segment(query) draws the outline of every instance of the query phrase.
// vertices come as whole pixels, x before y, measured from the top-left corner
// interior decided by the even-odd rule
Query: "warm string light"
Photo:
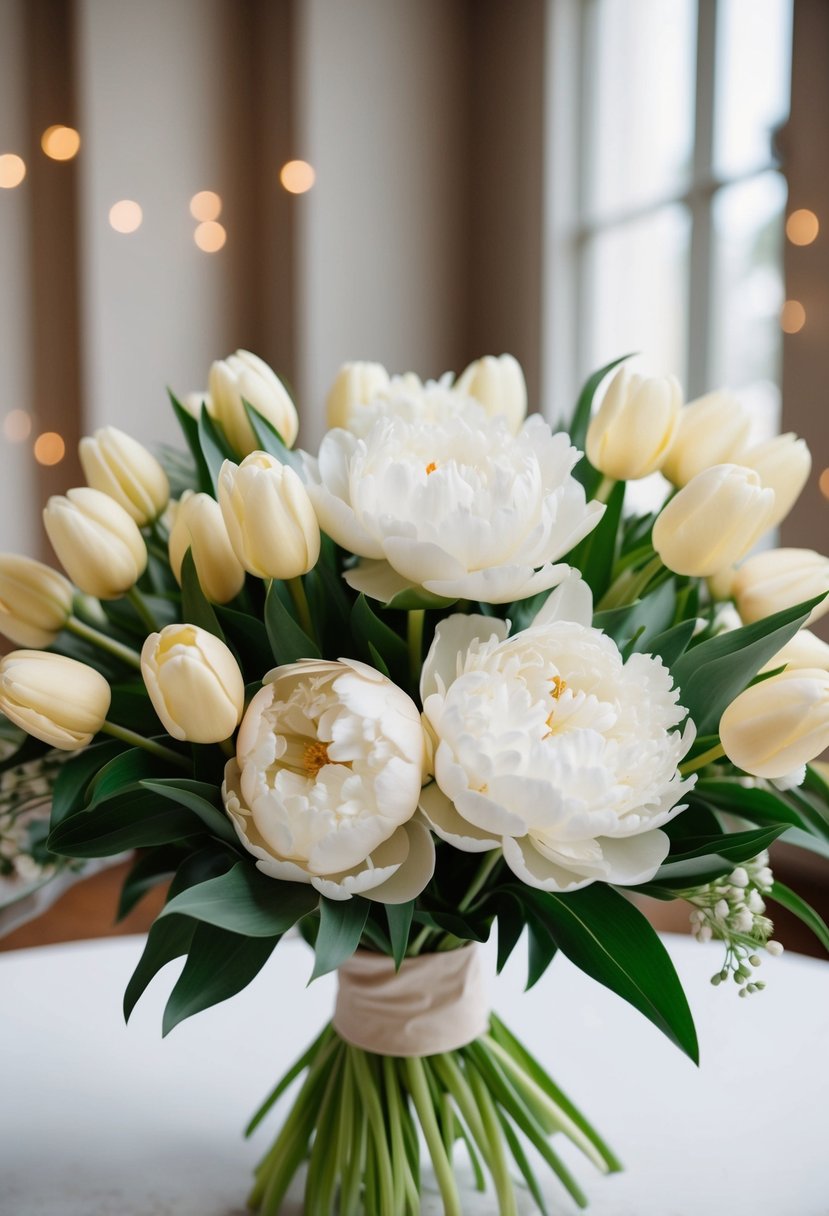
[[[790,335],[796,334],[802,330],[806,322],[806,312],[802,303],[797,300],[786,300],[781,311],[780,322],[783,332]]]
[[[301,194],[310,190],[315,183],[316,175],[314,168],[307,162],[303,160],[291,160],[283,165],[279,175],[281,184],[286,191],[293,194]]]
[[[223,204],[221,197],[215,191],[204,190],[193,195],[190,201],[190,212],[193,218],[199,221],[217,221],[221,213]]]
[[[61,462],[65,455],[66,448],[64,440],[61,435],[55,432],[42,432],[36,439],[33,448],[35,460],[43,466],[52,466]]]
[[[823,497],[829,500],[829,468],[825,468],[820,475],[818,483],[819,489]]]
[[[814,242],[819,234],[820,226],[818,218],[814,212],[808,209],[797,209],[788,216],[785,228],[787,237],[791,243],[797,246],[806,246]]]
[[[53,160],[60,161],[67,161],[73,159],[79,151],[81,142],[79,132],[71,127],[59,123],[46,129],[41,138],[41,146],[44,153]]]
[[[24,180],[26,173],[26,164],[19,155],[12,153],[0,154],[0,188],[9,189],[17,187]]]
[[[130,234],[135,232],[141,225],[143,218],[142,208],[136,201],[124,199],[117,202],[109,209],[109,223],[116,232],[123,234]]]
[[[3,433],[6,440],[11,443],[22,443],[28,439],[32,430],[32,419],[26,411],[21,409],[13,409],[4,416],[3,423]]]

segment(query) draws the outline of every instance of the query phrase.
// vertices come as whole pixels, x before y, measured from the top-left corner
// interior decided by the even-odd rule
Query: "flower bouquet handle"
[[[829,560],[804,550],[748,551],[787,512],[810,473],[809,451],[792,435],[749,447],[747,415],[721,393],[684,405],[675,379],[644,379],[612,364],[588,380],[566,434],[528,411],[522,371],[511,356],[488,357],[434,383],[361,363],[343,367],[329,397],[331,427],[316,457],[293,448],[299,419],[285,385],[257,356],[241,351],[211,368],[208,393],[173,405],[189,451],[163,460],[115,428],[103,428],[80,445],[87,484],[49,500],[44,525],[66,576],[30,559],[0,554],[0,629],[20,648],[0,661],[0,710],[30,736],[0,767],[13,786],[25,764],[42,764],[52,805],[48,856],[83,860],[139,850],[120,899],[125,913],[157,882],[170,888],[124,996],[125,1016],[168,961],[185,959],[164,1011],[163,1032],[245,987],[295,926],[311,947],[311,978],[338,971],[339,994],[332,1021],[277,1084],[251,1122],[251,1133],[283,1098],[281,1129],[257,1170],[250,1205],[272,1215],[303,1162],[308,1213],[418,1213],[423,1161],[429,1158],[448,1216],[462,1211],[454,1161],[459,1144],[502,1215],[516,1212],[518,1186],[545,1212],[549,1183],[584,1206],[587,1196],[554,1145],[565,1136],[603,1173],[621,1168],[596,1131],[487,1004],[477,944],[495,937],[499,970],[525,939],[530,987],[560,953],[635,1007],[695,1062],[699,1051],[691,1012],[667,951],[630,893],[689,901],[695,935],[724,943],[715,985],[732,976],[742,996],[764,987],[754,976],[763,952],[778,953],[766,901],[790,907],[829,945],[829,929],[798,895],[774,880],[766,850],[778,836],[821,853],[829,842],[829,786],[814,759],[829,742],[829,649],[806,628],[827,606]],[[626,483],[661,469],[674,486],[658,514],[625,513]]]

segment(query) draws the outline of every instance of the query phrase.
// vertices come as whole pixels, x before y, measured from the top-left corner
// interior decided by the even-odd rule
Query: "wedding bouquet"
[[[32,737],[3,769],[54,749],[73,754],[52,773],[50,853],[80,860],[140,850],[123,888],[122,913],[155,884],[173,880],[125,996],[126,1016],[166,962],[187,958],[166,1005],[163,1030],[243,989],[295,926],[313,952],[312,977],[339,970],[335,1017],[277,1085],[252,1120],[251,1131],[295,1081],[300,1087],[275,1142],[258,1167],[250,1204],[273,1214],[306,1160],[305,1211],[399,1215],[419,1212],[424,1145],[449,1216],[462,1210],[453,1157],[462,1143],[480,1188],[492,1185],[500,1214],[516,1213],[515,1172],[545,1212],[539,1164],[547,1165],[580,1205],[587,1199],[552,1143],[565,1135],[605,1172],[621,1166],[590,1124],[485,1002],[477,944],[495,935],[499,969],[526,935],[530,986],[559,952],[639,1010],[695,1061],[698,1054],[692,1015],[666,949],[631,895],[688,900],[697,937],[722,941],[725,960],[713,983],[733,977],[741,997],[764,987],[754,977],[763,950],[779,953],[765,901],[786,905],[829,944],[820,916],[771,874],[766,850],[777,837],[826,855],[829,848],[829,787],[810,763],[829,743],[829,648],[805,628],[829,605],[829,560],[808,550],[752,548],[786,515],[810,473],[807,445],[790,434],[752,446],[747,414],[720,392],[684,406],[674,378],[645,379],[613,364],[589,379],[566,430],[529,416],[522,370],[511,356],[482,358],[458,377],[428,383],[366,363],[343,367],[328,398],[330,428],[316,457],[293,449],[299,418],[283,382],[257,357],[243,351],[211,367],[208,393],[173,405],[191,456],[157,457],[111,426],[82,441],[80,455],[88,484],[49,501],[43,519],[65,576],[21,556],[0,557],[0,628],[20,649],[0,661],[0,710]],[[625,483],[662,470],[665,502],[657,513],[625,513]],[[593,396],[612,374],[597,410]]]

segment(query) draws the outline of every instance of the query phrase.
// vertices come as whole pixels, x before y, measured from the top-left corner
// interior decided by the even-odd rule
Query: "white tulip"
[[[587,432],[586,451],[591,464],[606,476],[618,480],[630,480],[646,477],[660,468],[672,444],[678,425],[682,402],[682,393],[678,382],[674,376],[645,378],[622,368],[613,376],[598,411],[591,421]]]
[[[764,486],[772,488],[775,493],[775,508],[768,527],[775,527],[788,515],[801,493],[808,479],[812,464],[811,456],[806,442],[791,433],[787,433],[751,448],[740,458],[740,462],[758,473]]]
[[[225,643],[202,628],[189,624],[172,624],[146,638],[141,655],[141,673],[152,703],[166,730],[175,739],[204,744],[221,742],[230,737],[240,721],[244,707],[244,680],[235,659]]]
[[[434,757],[435,782],[423,789],[420,807],[438,836],[466,852],[502,848],[507,864],[522,881],[537,888],[565,893],[598,881],[627,885],[650,880],[668,853],[669,839],[659,828],[683,809],[679,802],[695,781],[682,779],[677,767],[694,739],[693,725],[677,731],[685,716],[668,671],[659,660],[637,652],[624,662],[613,640],[586,623],[556,618],[558,604],[543,608],[538,623],[510,638],[507,623],[491,617],[456,615],[440,622],[422,672],[421,691],[425,718],[438,741]]]
[[[500,415],[505,417],[512,433],[518,432],[527,414],[527,389],[522,367],[511,354],[504,354],[499,357],[488,355],[471,363],[459,377],[452,389],[457,393],[471,397],[481,405],[489,417]]]
[[[232,448],[243,457],[258,448],[258,443],[242,402],[246,401],[276,428],[286,445],[291,448],[296,438],[299,424],[296,409],[282,382],[266,362],[250,352],[240,350],[224,360],[213,362],[209,374],[209,394],[206,403],[209,412],[220,424]]]
[[[169,500],[169,481],[160,463],[141,443],[117,428],[110,426],[95,430],[94,436],[82,438],[79,447],[79,456],[88,485],[108,495],[121,505],[139,526],[145,526],[162,514]]]
[[[52,496],[43,512],[45,529],[56,555],[73,582],[84,592],[100,599],[111,599],[120,597],[132,588],[146,568],[147,554],[145,542],[134,520],[123,507],[107,494],[87,486],[68,490],[67,496]]]
[[[679,424],[670,449],[662,465],[661,473],[676,486],[684,486],[699,473],[715,465],[727,463],[740,463],[740,457],[747,444],[752,420],[747,411],[737,398],[723,391],[714,391],[687,404],[680,413]]]
[[[570,473],[580,455],[564,434],[554,435],[540,415],[531,416],[513,437],[503,416],[490,419],[470,400],[459,410],[457,395],[436,384],[423,389],[423,401],[414,412],[379,414],[361,437],[343,430],[332,431],[323,439],[318,461],[307,457],[308,489],[322,529],[339,544],[366,560],[345,575],[352,588],[386,602],[399,591],[418,586],[437,596],[500,603],[523,598],[557,585],[570,571],[559,560],[598,523],[605,507],[596,502],[586,503],[583,489]]]
[[[793,668],[751,686],[735,698],[722,715],[719,728],[720,740],[728,758],[738,767],[755,776],[770,779],[785,778],[821,754],[829,745],[829,674],[825,669]]]
[[[191,550],[200,585],[207,599],[214,603],[225,604],[239,594],[245,579],[245,572],[231,545],[219,504],[209,494],[186,491],[175,509],[168,543],[170,567],[180,585],[182,565],[187,549]]]
[[[73,586],[61,575],[48,566],[27,557],[11,554],[0,554],[0,632],[18,646],[37,649],[50,647],[64,627],[72,611],[73,601]]]
[[[434,847],[428,828],[414,820],[422,778],[424,739],[418,709],[406,694],[378,672],[360,663],[344,660],[339,662],[305,661],[272,670],[247,708],[237,740],[237,759],[227,765],[223,790],[225,805],[243,845],[257,858],[257,868],[274,878],[311,884],[327,898],[342,900],[358,894],[385,903],[403,903],[415,897],[427,884],[434,869]]]
[[[111,701],[110,685],[101,674],[85,664],[64,656],[35,650],[18,650],[0,659],[0,711],[20,728],[54,748],[73,751],[87,746],[104,725]]]
[[[381,364],[368,362],[353,362],[343,364],[334,381],[328,395],[326,404],[328,428],[350,428],[353,417],[361,408],[370,405],[390,384],[389,374]]]
[[[737,570],[732,588],[732,594],[743,622],[747,624],[791,607],[829,591],[829,559],[812,550],[789,548],[762,551],[750,558]],[[829,598],[825,598],[812,612],[806,624],[811,624],[829,610]]]
[[[239,561],[246,570],[262,579],[293,579],[309,571],[316,564],[320,549],[320,532],[315,512],[303,483],[294,471],[266,453],[256,452],[245,458],[238,466],[227,460],[222,467],[219,479],[219,502],[230,542]]]
[[[653,526],[653,546],[665,565],[671,570],[682,575],[708,577],[733,564],[745,556],[768,528],[775,501],[774,491],[763,487],[759,477],[754,471],[738,465],[715,465],[695,475],[664,507]]]
[[[785,665],[789,669],[813,668],[829,671],[829,645],[809,630],[802,628],[762,669],[762,671],[773,671]]]

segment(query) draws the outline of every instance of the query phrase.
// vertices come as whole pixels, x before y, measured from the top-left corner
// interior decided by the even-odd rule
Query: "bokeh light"
[[[780,322],[782,330],[787,334],[795,334],[802,330],[806,322],[806,312],[802,302],[795,300],[788,300],[784,303],[781,313]]]
[[[194,240],[199,249],[208,253],[216,253],[226,244],[227,234],[225,229],[220,223],[213,221],[205,221],[197,225],[194,234]]]
[[[829,468],[825,468],[820,475],[818,485],[819,485],[819,489],[824,498],[829,499]]]
[[[3,420],[3,433],[6,440],[12,443],[21,443],[28,439],[32,430],[32,421],[30,415],[22,409],[14,409],[7,413]]]
[[[64,440],[61,435],[55,432],[43,432],[37,438],[34,444],[34,455],[37,462],[42,465],[49,466],[58,464],[64,457],[66,449]]]
[[[138,203],[132,200],[120,200],[111,207],[109,213],[109,223],[115,231],[124,234],[130,234],[136,231],[141,225],[143,218],[142,208]]]
[[[316,176],[315,171],[309,163],[303,160],[292,160],[284,164],[280,172],[280,182],[286,191],[293,194],[300,194],[309,191],[314,185]]]
[[[59,124],[48,127],[41,137],[41,146],[44,153],[53,160],[64,161],[70,160],[76,156],[79,150],[81,141],[78,131],[71,127]]]
[[[190,203],[190,212],[194,219],[201,221],[214,221],[218,219],[222,210],[222,199],[218,194],[212,191],[201,191],[192,196]]]
[[[0,154],[0,188],[10,189],[16,187],[24,180],[26,173],[25,163],[21,157],[13,153]]]
[[[786,222],[786,234],[791,243],[798,246],[805,246],[814,242],[818,235],[820,227],[818,219],[815,213],[808,209],[797,209],[789,215]]]

